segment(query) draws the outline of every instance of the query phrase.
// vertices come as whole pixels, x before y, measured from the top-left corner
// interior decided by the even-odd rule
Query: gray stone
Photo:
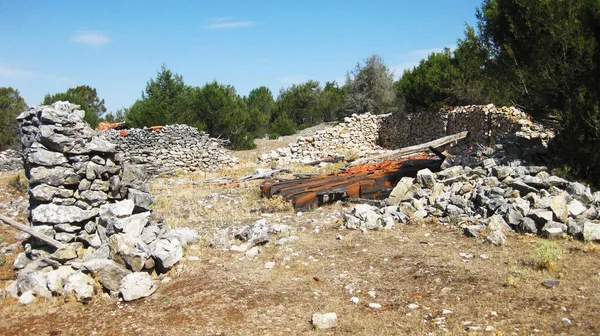
[[[498,231],[511,232],[512,230],[510,227],[503,218],[502,216],[498,215],[494,215],[490,217],[489,221],[488,228],[493,231]]]
[[[418,183],[423,187],[425,187],[430,188],[434,186],[435,182],[435,176],[430,170],[426,168],[421,170],[417,172],[416,179],[417,183]]]
[[[492,172],[493,176],[495,176],[501,181],[508,177],[513,173],[514,169],[514,168],[506,166],[496,166],[492,168]]]
[[[67,247],[60,249],[56,250],[53,254],[50,255],[50,258],[59,262],[60,263],[66,263],[64,262],[74,259],[78,258],[77,253],[75,247],[71,246],[67,246]]]
[[[72,168],[58,167],[49,168],[43,167],[35,167],[30,170],[30,180],[29,178],[30,185],[45,184],[52,186],[70,185],[74,185],[79,183],[80,177],[76,174]]]
[[[109,259],[110,257],[110,249],[108,245],[101,245],[101,246],[97,248],[94,252],[88,254],[83,257],[83,261],[84,263],[91,260],[98,259]]]
[[[17,285],[19,293],[23,293],[29,290],[33,291],[39,296],[46,298],[52,298],[52,293],[48,290],[46,285],[47,281],[45,274],[40,271],[27,272],[23,271],[17,275]]]
[[[66,206],[51,204],[41,204],[31,211],[32,221],[39,223],[73,223],[85,221],[97,215],[98,215],[98,209],[87,210],[83,210],[75,206]]]
[[[29,194],[34,200],[47,202],[51,201],[56,197],[65,198],[69,198],[73,196],[73,191],[68,189],[61,188],[50,186],[45,184],[41,184],[29,190]]]
[[[100,206],[99,213],[101,219],[107,221],[111,219],[111,217],[123,218],[132,215],[135,205],[132,200],[123,200],[115,203],[105,204]]]
[[[600,219],[598,211],[596,207],[594,206],[590,206],[590,208],[585,211],[581,214],[582,217],[588,219],[596,219],[596,218]]]
[[[41,148],[35,148],[30,151],[26,159],[31,163],[42,166],[59,166],[68,162],[65,156],[61,153],[49,151]]]
[[[183,256],[183,246],[181,242],[177,238],[173,237],[163,237],[161,236],[151,244],[150,249],[150,254],[154,259],[159,271],[164,272],[168,270],[180,260]]]
[[[594,202],[594,197],[589,188],[578,182],[572,182],[566,187],[567,191],[577,199],[584,203],[585,204],[590,204]]]
[[[123,278],[129,274],[131,274],[131,272],[121,265],[112,260],[104,259],[94,259],[83,262],[83,267],[90,271],[103,287],[110,291],[119,291]]]
[[[513,227],[518,227],[521,223],[523,221],[524,217],[521,212],[518,211],[513,209],[509,209],[505,216],[506,222]]]
[[[560,222],[564,223],[567,221],[569,214],[569,210],[567,206],[568,201],[566,196],[553,196],[551,199],[551,205],[550,207],[556,217]]]
[[[546,210],[536,209],[529,212],[528,217],[534,220],[538,226],[543,227],[546,223],[551,222],[552,222],[553,218],[553,213],[554,212]]]
[[[36,298],[33,291],[29,290],[27,291],[25,291],[19,298],[18,303],[22,305],[27,305],[35,301]]]
[[[523,218],[523,222],[519,226],[519,230],[523,232],[530,233],[537,233],[538,229],[537,228],[536,222],[532,219],[528,217],[524,217],[526,218]]]
[[[25,253],[22,252],[18,254],[13,264],[13,269],[18,270],[25,268],[32,260],[27,257]]]
[[[76,238],[76,241],[84,243],[85,246],[90,246],[96,248],[100,247],[102,243],[102,242],[98,233],[96,231],[92,234],[88,234],[87,232],[83,231],[78,234]]]
[[[506,238],[505,234],[501,231],[500,230],[496,230],[487,235],[486,240],[486,242],[490,243],[497,246],[504,245],[506,242]]]
[[[110,249],[110,255],[112,259],[136,272],[142,270],[146,261],[149,257],[147,253],[139,248],[138,239],[126,234],[114,234],[108,238],[108,245]]]
[[[522,195],[526,195],[530,193],[537,193],[538,191],[537,189],[528,185],[521,180],[517,179],[514,179],[508,183],[508,186],[514,189],[519,191]]]
[[[600,241],[600,224],[596,223],[589,222],[585,222],[583,226],[583,237],[585,241]]]
[[[151,213],[149,212],[144,212],[137,214],[133,215],[123,218],[116,219],[114,222],[114,228],[126,234],[128,234],[134,237],[140,236],[144,228],[148,222],[148,219]]]
[[[124,301],[131,301],[150,296],[156,291],[157,287],[155,282],[148,273],[142,272],[136,272],[127,275],[121,280],[120,287],[120,292],[122,296]]]
[[[567,221],[567,225],[568,229],[567,230],[568,234],[579,239],[583,239],[583,229],[584,223],[578,221],[571,218]]]
[[[552,205],[553,199],[552,197],[541,197],[536,203],[535,201],[534,207],[535,209],[539,209],[550,210]]]
[[[183,245],[187,245],[192,244],[199,242],[201,238],[196,229],[192,229],[187,227],[179,227],[170,231],[170,233],[176,236],[180,241]]]
[[[585,212],[587,208],[583,203],[578,200],[574,199],[568,205],[568,212],[571,216],[576,217],[580,215]]]
[[[335,313],[327,313],[323,314],[317,313],[312,314],[312,318],[311,322],[314,328],[318,330],[336,328],[338,325],[337,318],[337,314]]]
[[[447,168],[437,173],[438,178],[443,179],[453,178],[456,177],[460,176],[464,174],[464,168],[461,166],[453,166],[448,168]]]
[[[520,198],[516,198],[513,202],[514,208],[520,212],[523,216],[527,216],[530,210],[530,202],[524,199]]]
[[[89,300],[93,297],[94,293],[94,288],[95,282],[91,277],[80,271],[76,271],[68,276],[64,286],[64,290],[65,294],[73,293],[78,301],[85,301]]]
[[[19,296],[18,286],[16,281],[14,281],[10,283],[5,289],[6,294],[9,295],[14,298],[18,298]]]
[[[556,227],[544,227],[541,231],[541,235],[544,237],[550,238],[551,237],[560,237],[563,233],[564,232],[562,228]]]
[[[107,194],[101,191],[93,190],[85,190],[80,193],[80,195],[81,199],[94,206],[95,205],[100,205],[106,203],[108,196]]]
[[[150,193],[130,188],[127,195],[127,198],[133,201],[136,207],[137,207],[141,208],[145,210],[149,210],[151,205],[153,201],[153,197]]]
[[[52,292],[60,295],[64,294],[64,285],[67,279],[72,273],[77,272],[70,266],[62,266],[57,269],[49,271],[46,276],[47,280],[47,288]]]
[[[58,225],[54,225],[54,227],[58,233],[59,232],[76,233],[82,230],[82,229],[80,226],[68,224],[56,224]]]
[[[142,241],[146,244],[149,244],[154,241],[158,237],[161,230],[157,225],[147,225],[142,231],[141,237]]]
[[[250,225],[243,227],[235,236],[235,238],[239,239],[252,245],[252,246],[266,243],[269,241],[268,232],[268,226],[265,219],[261,219]]]
[[[465,235],[471,237],[479,237],[481,231],[485,229],[487,227],[484,225],[468,225],[470,226],[466,226],[463,230]]]
[[[493,167],[497,164],[495,160],[496,159],[490,158],[487,159],[483,160],[482,164],[484,169],[488,169]]]
[[[95,179],[91,185],[90,188],[90,190],[106,192],[110,191],[109,190],[109,181],[104,181],[99,179]]]
[[[54,239],[60,242],[68,243],[74,241],[76,236],[74,234],[63,232],[59,232],[54,235]]]
[[[410,200],[414,196],[411,192],[411,187],[413,186],[414,178],[408,177],[403,177],[392,191],[389,196],[387,201],[391,205],[397,205],[404,201]]]
[[[122,187],[128,187],[145,192],[150,192],[149,188],[146,182],[147,178],[147,174],[143,166],[127,163],[123,164],[123,172],[121,180]]]

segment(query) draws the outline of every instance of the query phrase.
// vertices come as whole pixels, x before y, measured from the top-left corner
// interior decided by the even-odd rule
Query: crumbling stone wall
[[[286,164],[292,162],[308,163],[326,158],[349,154],[358,155],[380,148],[377,144],[379,139],[378,132],[381,124],[389,115],[375,115],[368,113],[359,115],[355,114],[349,117],[346,117],[343,122],[335,126],[315,133],[314,135],[306,137],[298,137],[297,142],[263,155],[258,159],[263,162],[276,161],[280,164]]]
[[[553,132],[545,130],[542,126],[531,121],[525,113],[514,107],[506,107],[496,108],[493,104],[488,105],[472,105],[460,107],[444,108],[437,112],[426,111],[413,113],[400,113],[392,115],[383,123],[379,131],[381,146],[388,148],[400,148],[427,142],[448,135],[454,134],[463,131],[469,131],[469,136],[463,141],[449,151],[453,153],[462,153],[472,144],[492,145],[509,133],[516,133],[532,138],[538,138],[544,143],[553,136]]]
[[[219,139],[211,138],[207,134],[187,125],[166,125],[159,132],[148,129],[109,130],[101,132],[101,136],[110,142],[115,144],[124,155],[124,161],[144,165],[149,173],[153,173],[169,171],[176,169],[182,169],[188,171],[200,170],[205,171],[214,171],[221,167],[233,166],[239,163],[238,159],[232,156],[228,150],[223,147],[224,141]]]
[[[6,172],[17,171],[23,169],[23,158],[21,152],[13,149],[7,149],[7,150],[0,152],[0,172]]]
[[[17,280],[6,292],[28,299],[32,296],[49,296],[73,292],[79,300],[88,300],[95,290],[93,275],[107,292],[131,300],[149,295],[157,288],[149,274],[154,271],[165,272],[182,258],[184,244],[199,239],[195,231],[187,228],[172,230],[150,208],[153,199],[146,181],[146,173],[142,166],[127,163],[115,144],[100,137],[83,121],[84,113],[78,106],[67,102],[57,102],[50,106],[36,106],[24,112],[17,118],[21,126],[25,172],[30,182],[30,221],[35,229],[63,243],[65,247],[57,250],[31,238],[25,243],[25,252],[18,256],[13,267],[21,270]]]

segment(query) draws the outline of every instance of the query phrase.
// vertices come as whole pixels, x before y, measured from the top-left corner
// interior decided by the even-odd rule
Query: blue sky
[[[66,1],[0,0],[0,86],[11,86],[19,90],[29,105],[39,104],[46,93],[63,92],[78,85],[89,85],[96,88],[100,97],[104,98],[109,111],[129,106],[139,98],[148,80],[155,77],[163,62],[173,71],[183,75],[186,84],[200,86],[212,80],[235,86],[239,94],[246,95],[251,89],[264,85],[270,88],[276,97],[280,88],[314,79],[322,82],[335,80],[343,82],[346,72],[371,54],[379,54],[390,68],[399,76],[403,69],[414,66],[430,52],[453,46],[463,34],[465,23],[476,24],[475,11],[482,0],[362,1],[282,1],[135,1]]]

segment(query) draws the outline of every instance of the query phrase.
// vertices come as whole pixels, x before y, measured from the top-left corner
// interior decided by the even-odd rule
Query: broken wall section
[[[208,134],[199,131],[195,128],[187,125],[166,125],[157,132],[149,129],[107,130],[100,133],[103,138],[116,145],[119,150],[124,153],[124,161],[144,165],[150,174],[172,171],[178,169],[189,171],[214,171],[222,167],[234,166],[239,163],[238,159],[232,156],[230,151],[224,147],[225,140],[210,138]]]
[[[165,272],[183,257],[183,244],[199,239],[195,230],[185,229],[171,230],[157,213],[150,211],[152,200],[143,167],[124,162],[123,154],[117,151],[117,146],[99,137],[83,120],[84,112],[76,105],[65,102],[57,102],[50,106],[36,106],[22,113],[18,118],[22,132],[23,153],[25,160],[25,171],[30,183],[30,221],[35,229],[66,245],[57,250],[34,238],[25,241],[25,253],[19,254],[14,269],[22,269],[13,289],[16,295],[22,295],[30,289],[27,285],[33,277],[39,285],[34,288],[35,295],[48,296],[49,291],[55,295],[65,294],[73,285],[67,285],[73,273],[77,271],[78,283],[86,288],[85,295],[77,295],[80,300],[89,299],[94,287],[91,275],[95,276],[107,292],[132,299],[124,277],[130,276],[145,278],[149,285],[149,289],[156,288],[149,276],[154,271]],[[64,278],[57,282],[55,274],[48,270],[49,265],[53,268],[61,267]]]
[[[487,146],[495,144],[498,140],[509,134],[514,134],[522,138],[533,140],[542,145],[546,145],[548,140],[554,136],[553,132],[545,129],[542,125],[532,122],[525,113],[514,107],[496,107],[491,103],[490,105],[473,105],[444,108],[437,112],[427,111],[410,113],[406,112],[391,115],[386,121],[382,123],[379,132],[380,141],[382,146],[388,148],[401,148],[431,141],[441,137],[465,131],[469,131],[468,137],[449,150],[453,154],[462,154],[472,145],[479,144]]]

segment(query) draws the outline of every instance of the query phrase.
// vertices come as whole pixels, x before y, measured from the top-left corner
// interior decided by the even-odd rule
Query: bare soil
[[[340,229],[344,211],[349,207],[340,203],[299,214],[280,202],[261,199],[259,193],[260,180],[228,186],[216,186],[199,183],[202,179],[219,176],[242,176],[251,173],[259,150],[252,154],[245,152],[240,167],[209,174],[189,174],[152,179],[151,184],[156,201],[154,206],[171,225],[195,227],[206,238],[200,243],[187,247],[183,261],[168,273],[159,277],[160,287],[151,297],[130,303],[116,302],[100,297],[85,304],[61,297],[38,301],[28,306],[21,306],[12,297],[0,301],[0,335],[294,335],[298,334],[391,335],[457,334],[514,335],[597,335],[600,331],[600,246],[568,239],[556,240],[565,253],[550,269],[539,269],[534,266],[535,250],[541,238],[527,235],[510,235],[506,245],[499,247],[483,244],[481,240],[464,236],[458,228],[440,224],[434,220],[404,224],[397,223],[394,230],[363,233]],[[263,217],[270,223],[288,224],[296,229],[297,242],[279,246],[271,242],[261,247],[261,253],[255,258],[208,246],[216,228],[238,227]],[[339,326],[335,329],[315,331],[310,322],[312,313],[337,312]],[[7,198],[24,194],[10,189],[6,173],[0,180],[0,202],[8,202]],[[0,266],[0,287],[4,288],[15,276],[11,269],[12,259]],[[14,230],[0,224],[0,237],[6,241],[14,241]],[[541,284],[546,279],[559,280],[559,287],[547,288]],[[274,269],[265,269],[264,263],[275,261]],[[369,308],[369,303],[382,304],[380,309]],[[350,302],[351,297],[359,297],[358,305]],[[474,258],[465,258],[458,253],[472,254]],[[279,139],[268,146],[282,145]],[[410,310],[411,303],[419,306]],[[306,168],[292,167],[292,171]]]

